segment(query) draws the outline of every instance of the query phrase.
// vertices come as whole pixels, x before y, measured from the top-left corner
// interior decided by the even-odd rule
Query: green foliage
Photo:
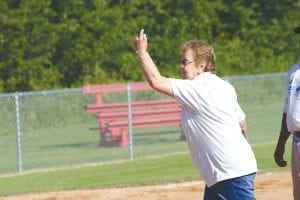
[[[194,39],[199,39],[209,42],[214,46],[217,56],[217,71],[219,75],[226,76],[287,71],[292,63],[297,61],[298,57],[297,53],[299,37],[292,33],[293,27],[298,25],[300,1],[274,1],[270,4],[266,5],[264,1],[242,0],[235,1],[229,0],[201,1],[162,0],[147,1],[135,0],[73,0],[50,0],[38,1],[2,0],[0,6],[0,92],[7,92],[79,87],[85,84],[117,83],[124,82],[140,81],[144,79],[136,59],[133,46],[134,38],[140,28],[145,29],[149,39],[149,50],[162,75],[180,77],[176,66],[180,56],[179,47],[183,41]]]

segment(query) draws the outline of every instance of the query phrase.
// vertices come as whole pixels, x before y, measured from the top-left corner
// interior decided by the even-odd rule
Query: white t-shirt
[[[284,107],[283,112],[286,113],[286,117],[287,127],[290,132],[295,131],[300,131],[300,63],[296,63],[298,64],[293,65],[289,71],[288,72],[286,82],[286,90],[285,103]]]
[[[232,85],[212,73],[206,72],[201,74],[193,80],[189,80],[169,79],[176,99],[182,106],[182,127],[187,139],[188,145],[191,152],[193,161],[206,184],[209,187],[220,181],[246,175],[257,171],[257,166],[255,157],[250,145],[242,134],[239,122],[245,119],[245,115],[237,101],[237,96],[235,90]]]

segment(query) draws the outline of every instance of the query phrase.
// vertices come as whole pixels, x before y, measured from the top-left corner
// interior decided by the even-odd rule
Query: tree
[[[297,61],[298,57],[296,44],[299,40],[291,30],[297,25],[299,17],[300,2],[291,0],[285,1],[276,0],[269,4],[256,0],[216,0],[212,1],[176,0],[76,0],[46,0],[42,1],[34,0],[23,1],[19,0],[2,0],[0,6],[0,92],[6,92],[63,88],[80,87],[84,84],[116,83],[143,80],[143,76],[138,64],[133,47],[133,40],[140,28],[144,28],[149,37],[149,49],[154,60],[162,73],[167,76],[180,77],[177,67],[180,56],[180,46],[185,40],[197,39],[205,41],[213,45],[217,56],[217,73],[222,76],[275,72],[286,71],[293,62]]]

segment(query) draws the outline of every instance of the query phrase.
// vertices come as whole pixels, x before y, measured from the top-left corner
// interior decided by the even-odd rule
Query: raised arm
[[[147,38],[146,34],[145,34],[143,29],[141,29],[138,36],[136,36],[135,41],[135,47],[137,56],[141,67],[142,67],[144,75],[150,86],[155,90],[173,97],[173,93],[171,85],[168,79],[165,77],[161,75],[149,54],[147,51],[147,44],[148,46]]]

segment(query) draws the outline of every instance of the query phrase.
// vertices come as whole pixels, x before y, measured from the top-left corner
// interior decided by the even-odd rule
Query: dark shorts
[[[256,173],[253,173],[248,175],[222,181],[216,184],[211,187],[205,187],[204,198],[204,200],[255,200],[254,187],[254,181]]]

